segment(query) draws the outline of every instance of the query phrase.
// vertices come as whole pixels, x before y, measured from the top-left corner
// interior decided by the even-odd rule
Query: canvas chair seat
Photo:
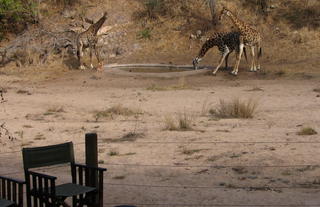
[[[67,184],[57,185],[56,188],[56,196],[63,197],[68,197],[75,196],[87,193],[93,192],[97,189],[93,187],[84,186],[76,184],[70,183],[65,183]]]
[[[0,199],[0,207],[8,207],[16,205],[15,204],[13,201],[6,200],[4,199]]]

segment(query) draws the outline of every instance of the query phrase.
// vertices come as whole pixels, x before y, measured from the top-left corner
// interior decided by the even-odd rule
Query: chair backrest
[[[67,163],[74,163],[74,154],[73,145],[72,141],[67,143],[40,147],[28,148],[24,148],[22,149],[23,159],[24,169],[43,167],[48,166]]]

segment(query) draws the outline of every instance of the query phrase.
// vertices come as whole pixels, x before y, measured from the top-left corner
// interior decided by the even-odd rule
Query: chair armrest
[[[82,164],[74,163],[74,166],[79,167],[88,168],[86,169],[91,169],[99,171],[107,171],[107,169],[105,168],[95,167],[89,166]]]
[[[48,179],[53,181],[57,179],[57,177],[48,175],[41,173],[36,172],[28,170],[27,169],[28,173],[32,176],[35,176],[41,178]]]
[[[2,193],[3,198],[7,200],[13,201],[17,207],[22,207],[24,203],[23,200],[23,186],[25,183],[25,181],[23,181],[16,179],[0,176],[0,185],[3,187],[0,190]]]
[[[21,184],[25,184],[25,181],[24,181],[17,179],[7,177],[3,176],[0,176],[0,180],[6,180],[14,183]]]

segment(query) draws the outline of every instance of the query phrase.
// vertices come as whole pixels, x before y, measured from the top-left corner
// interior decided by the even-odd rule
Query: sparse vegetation
[[[154,20],[158,18],[158,16],[162,16],[166,14],[167,12],[166,3],[165,5],[165,0],[144,0],[143,3],[143,9],[134,13],[133,16],[134,19],[139,20],[145,18]]]
[[[123,175],[119,176],[116,176],[112,178],[115,179],[120,180],[125,179],[125,176]]]
[[[183,154],[188,155],[192,155],[196,153],[198,153],[204,150],[202,149],[188,149],[184,148],[182,151]]]
[[[192,87],[188,85],[185,78],[183,77],[181,78],[179,78],[178,83],[174,85],[168,86],[159,86],[155,84],[152,84],[149,88],[148,86],[147,90],[156,91],[161,91],[178,90],[182,90],[191,89]]]
[[[151,29],[147,28],[146,28],[142,30],[137,33],[137,38],[140,39],[151,39]]]
[[[183,148],[182,150],[182,154],[188,155],[192,155],[196,153],[198,153],[202,151],[206,150],[208,149],[191,149]],[[197,156],[196,158],[193,159],[199,159],[203,157],[204,156],[199,156],[201,155]]]
[[[123,106],[124,105],[118,104],[117,104],[105,110],[99,111],[95,111],[94,114],[95,121],[98,121],[103,118],[112,118],[112,119],[116,116],[135,116],[143,114],[143,112],[139,110],[135,109],[131,109]]]
[[[49,115],[53,115],[57,113],[63,113],[66,111],[62,108],[64,107],[58,106],[54,107],[52,107],[47,110],[43,115],[47,116]]]
[[[320,88],[316,88],[312,90],[315,91],[313,92],[320,93]]]
[[[220,103],[216,109],[210,109],[209,113],[214,116],[220,118],[245,118],[243,119],[253,118],[253,116],[256,111],[258,105],[257,101],[255,101],[252,99],[246,100],[248,101],[243,101],[238,98],[237,99],[233,99],[231,102],[227,102],[223,100],[220,100]]]
[[[305,136],[318,134],[317,131],[310,127],[304,127],[306,128],[302,128],[298,133],[297,131],[297,135]]]
[[[184,113],[180,113],[175,117],[169,116],[165,116],[164,121],[165,126],[164,128],[165,130],[176,131],[186,131],[193,130],[192,125],[193,121],[193,117],[185,112]]]
[[[0,0],[0,41],[4,38],[6,34],[4,33],[9,32],[11,32],[18,33],[26,27],[26,23],[30,23],[35,21],[35,5],[33,1],[10,0],[9,0]]]
[[[138,154],[134,152],[130,152],[123,155],[128,156],[130,156]]]
[[[43,134],[39,133],[35,136],[34,140],[45,140],[46,138]]]
[[[207,99],[203,102],[200,114],[201,116],[205,116],[208,115],[211,105],[211,103],[209,103]]]
[[[115,156],[119,155],[119,152],[113,149],[111,151],[110,149],[109,156]]]
[[[146,135],[143,133],[138,133],[134,131],[132,132],[130,132],[122,136],[120,140],[118,141],[134,141],[138,138],[140,137],[144,137]]]

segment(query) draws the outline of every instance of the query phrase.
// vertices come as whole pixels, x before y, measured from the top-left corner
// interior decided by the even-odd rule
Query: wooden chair
[[[23,181],[2,176],[0,176],[0,206],[3,207],[15,206],[16,207],[22,207],[23,205],[23,186],[25,182]]]
[[[85,205],[95,207],[103,207],[103,172],[107,170],[105,168],[91,167],[75,163],[73,145],[71,142],[61,144],[41,147],[27,148],[22,148],[26,184],[27,200],[27,206],[40,207],[47,206],[52,207],[61,206],[70,206],[65,203],[65,199],[72,196],[73,207],[81,206]],[[72,183],[67,183],[59,185],[56,185],[56,181],[57,177],[36,172],[29,170],[32,168],[37,168],[54,165],[68,163],[71,165],[71,171]]]

